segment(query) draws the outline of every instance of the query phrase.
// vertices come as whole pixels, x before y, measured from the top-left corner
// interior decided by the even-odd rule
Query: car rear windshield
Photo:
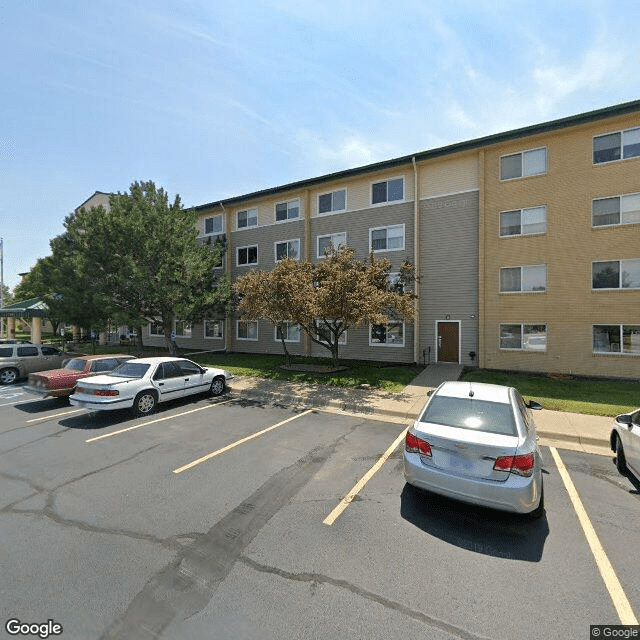
[[[431,401],[420,419],[421,422],[438,424],[442,425],[505,435],[518,435],[512,410],[509,404],[500,403],[470,398],[458,398],[443,396],[435,396]]]
[[[110,375],[118,377],[133,378],[142,378],[148,370],[150,365],[142,363],[126,362],[115,369]]]
[[[65,364],[64,368],[68,370],[75,371],[83,371],[85,367],[85,361],[78,359],[71,359]]]

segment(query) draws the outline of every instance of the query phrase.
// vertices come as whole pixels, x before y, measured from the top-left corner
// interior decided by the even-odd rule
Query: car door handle
[[[189,378],[186,378],[184,379],[186,383],[187,382],[191,379]]]
[[[159,385],[157,386],[164,386],[165,383],[161,382],[157,384]]]

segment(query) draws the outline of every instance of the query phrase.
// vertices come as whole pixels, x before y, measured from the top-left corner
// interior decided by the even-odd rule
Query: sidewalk
[[[233,393],[243,398],[279,404],[306,407],[321,407],[329,411],[361,414],[391,422],[408,425],[415,419],[426,401],[428,391],[437,387],[442,381],[458,379],[464,370],[462,365],[441,363],[429,365],[408,385],[399,393],[359,388],[342,388],[238,376],[231,381],[230,388]],[[609,447],[609,436],[613,422],[612,418],[569,413],[549,410],[533,412],[541,445],[604,455],[613,455]]]

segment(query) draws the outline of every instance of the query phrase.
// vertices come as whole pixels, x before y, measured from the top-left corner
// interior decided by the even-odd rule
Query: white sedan
[[[611,449],[617,454],[615,459],[617,468],[621,474],[626,475],[630,472],[640,481],[640,407],[629,414],[624,414],[617,416],[611,433],[610,440]]]
[[[107,375],[101,375],[79,381],[74,392],[70,397],[70,404],[93,411],[131,408],[136,415],[146,415],[152,412],[158,403],[190,395],[208,392],[216,396],[224,393],[227,383],[233,376],[225,370],[201,366],[187,359],[167,357],[153,357],[132,360],[123,364]]]

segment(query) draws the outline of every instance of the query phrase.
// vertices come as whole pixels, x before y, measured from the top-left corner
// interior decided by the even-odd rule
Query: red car
[[[88,377],[113,371],[116,367],[135,357],[124,354],[104,354],[73,357],[66,362],[63,368],[29,374],[26,390],[44,398],[51,397],[67,397],[73,393],[77,380]]]

